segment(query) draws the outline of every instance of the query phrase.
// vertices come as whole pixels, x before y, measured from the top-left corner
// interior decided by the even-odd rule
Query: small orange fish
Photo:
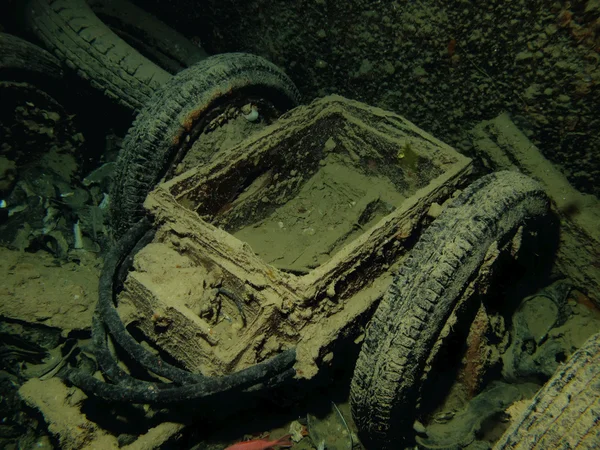
[[[275,446],[290,447],[294,444],[288,439],[292,436],[288,434],[276,440],[256,439],[241,442],[231,445],[224,450],[265,450],[273,448]]]

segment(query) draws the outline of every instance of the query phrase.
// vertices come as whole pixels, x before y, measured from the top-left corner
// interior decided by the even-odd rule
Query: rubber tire
[[[168,72],[174,74],[208,57],[208,54],[181,34],[131,2],[123,0],[87,0],[88,4],[99,19],[124,40],[146,57]]]
[[[517,172],[498,172],[479,179],[462,192],[452,203],[425,231],[398,272],[368,325],[351,383],[351,404],[353,416],[366,448],[402,448],[402,442],[409,446],[413,437],[412,429],[426,365],[436,342],[462,292],[475,277],[490,247],[497,241],[510,237],[525,220],[542,217],[549,210],[549,201],[540,184]]]
[[[98,19],[84,0],[28,0],[25,11],[25,19],[28,26],[47,49],[82,78],[86,80],[96,89],[102,92],[119,104],[129,109],[140,109],[158,87],[170,79],[171,75],[143,56],[119,37]]]
[[[45,50],[33,44],[18,37],[4,33],[0,33],[0,79],[5,81],[30,82],[37,85],[40,81],[46,84],[50,81],[54,83],[63,78],[63,71],[60,62],[52,55]]]
[[[116,237],[120,236],[144,214],[142,204],[149,192],[167,172],[181,143],[189,141],[190,132],[211,110],[212,106],[233,97],[241,92],[263,94],[283,112],[297,105],[301,98],[294,84],[282,70],[265,59],[255,55],[240,53],[230,53],[212,56],[191,67],[180,72],[162,86],[153,98],[137,117],[123,142],[117,165],[111,199],[111,211],[113,231]]]
[[[600,414],[600,332],[589,338],[583,346],[571,356],[567,362],[560,368],[537,394],[524,412],[509,428],[495,445],[494,450],[514,449],[518,450],[543,449],[597,449],[600,444],[600,422],[598,418]]]

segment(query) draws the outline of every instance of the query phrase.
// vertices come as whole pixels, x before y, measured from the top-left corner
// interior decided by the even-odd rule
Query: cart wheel
[[[114,186],[111,196],[111,214],[115,236],[120,236],[143,215],[142,203],[149,192],[162,178],[169,179],[174,175],[175,168],[183,159],[199,137],[222,121],[228,120],[231,106],[239,108],[249,103],[257,106],[261,119],[267,122],[275,119],[298,103],[300,96],[294,84],[281,69],[259,56],[241,53],[231,53],[212,56],[180,72],[162,86],[137,117],[123,142],[123,147],[118,160]],[[216,149],[202,147],[201,151],[208,154]]]
[[[75,70],[80,77],[90,82],[93,87],[127,108],[138,109],[148,100],[157,88],[169,79],[171,75],[143,56],[114,33],[96,16],[84,0],[30,0],[25,6],[25,20],[33,32],[52,53],[71,69]]]
[[[28,42],[18,37],[4,33],[0,33],[0,79],[3,81],[19,81],[29,82],[37,86],[47,87],[57,83],[63,76],[63,72],[59,61],[51,54],[35,45]]]
[[[485,289],[486,282],[493,272],[490,268],[497,256],[506,248],[513,254],[521,230],[521,243],[529,226],[548,212],[549,201],[541,186],[529,178],[516,172],[499,172],[484,177],[469,186],[426,230],[395,277],[394,281],[384,296],[368,326],[351,384],[351,402],[353,415],[367,448],[401,448],[402,444],[410,445],[413,438],[412,428],[424,379],[438,348],[437,342],[457,303],[465,301],[480,289]]]
[[[494,450],[513,449],[517,450],[546,449],[598,449],[600,430],[600,422],[598,418],[600,407],[600,332],[589,338],[583,346],[562,366],[536,395],[524,412],[510,427],[495,445]]]

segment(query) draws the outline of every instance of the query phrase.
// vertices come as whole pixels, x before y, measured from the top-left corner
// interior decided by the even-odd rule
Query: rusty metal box
[[[360,338],[359,325],[391,282],[393,268],[403,259],[428,221],[435,204],[440,205],[465,183],[471,170],[471,161],[399,115],[334,95],[295,109],[202,167],[197,167],[159,185],[146,199],[145,207],[154,218],[158,230],[155,239],[139,253],[119,299],[119,310],[124,322],[141,330],[153,343],[189,369],[209,375],[229,373],[259,362],[293,345],[297,350],[297,374],[308,379],[315,375],[321,365],[333,359],[332,345],[340,335]]]

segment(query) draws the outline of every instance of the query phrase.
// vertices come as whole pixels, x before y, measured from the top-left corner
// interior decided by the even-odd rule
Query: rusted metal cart
[[[214,375],[231,373],[258,363],[290,347],[296,347],[296,372],[298,377],[311,378],[333,358],[332,345],[340,335],[360,337],[359,322],[390,285],[393,267],[402,260],[438,207],[466,182],[471,170],[470,160],[400,116],[333,95],[291,111],[276,122],[202,167],[194,168],[158,186],[144,202],[158,229],[154,241],[141,250],[119,298],[118,307],[123,323],[139,328],[151,341],[192,372]]]

